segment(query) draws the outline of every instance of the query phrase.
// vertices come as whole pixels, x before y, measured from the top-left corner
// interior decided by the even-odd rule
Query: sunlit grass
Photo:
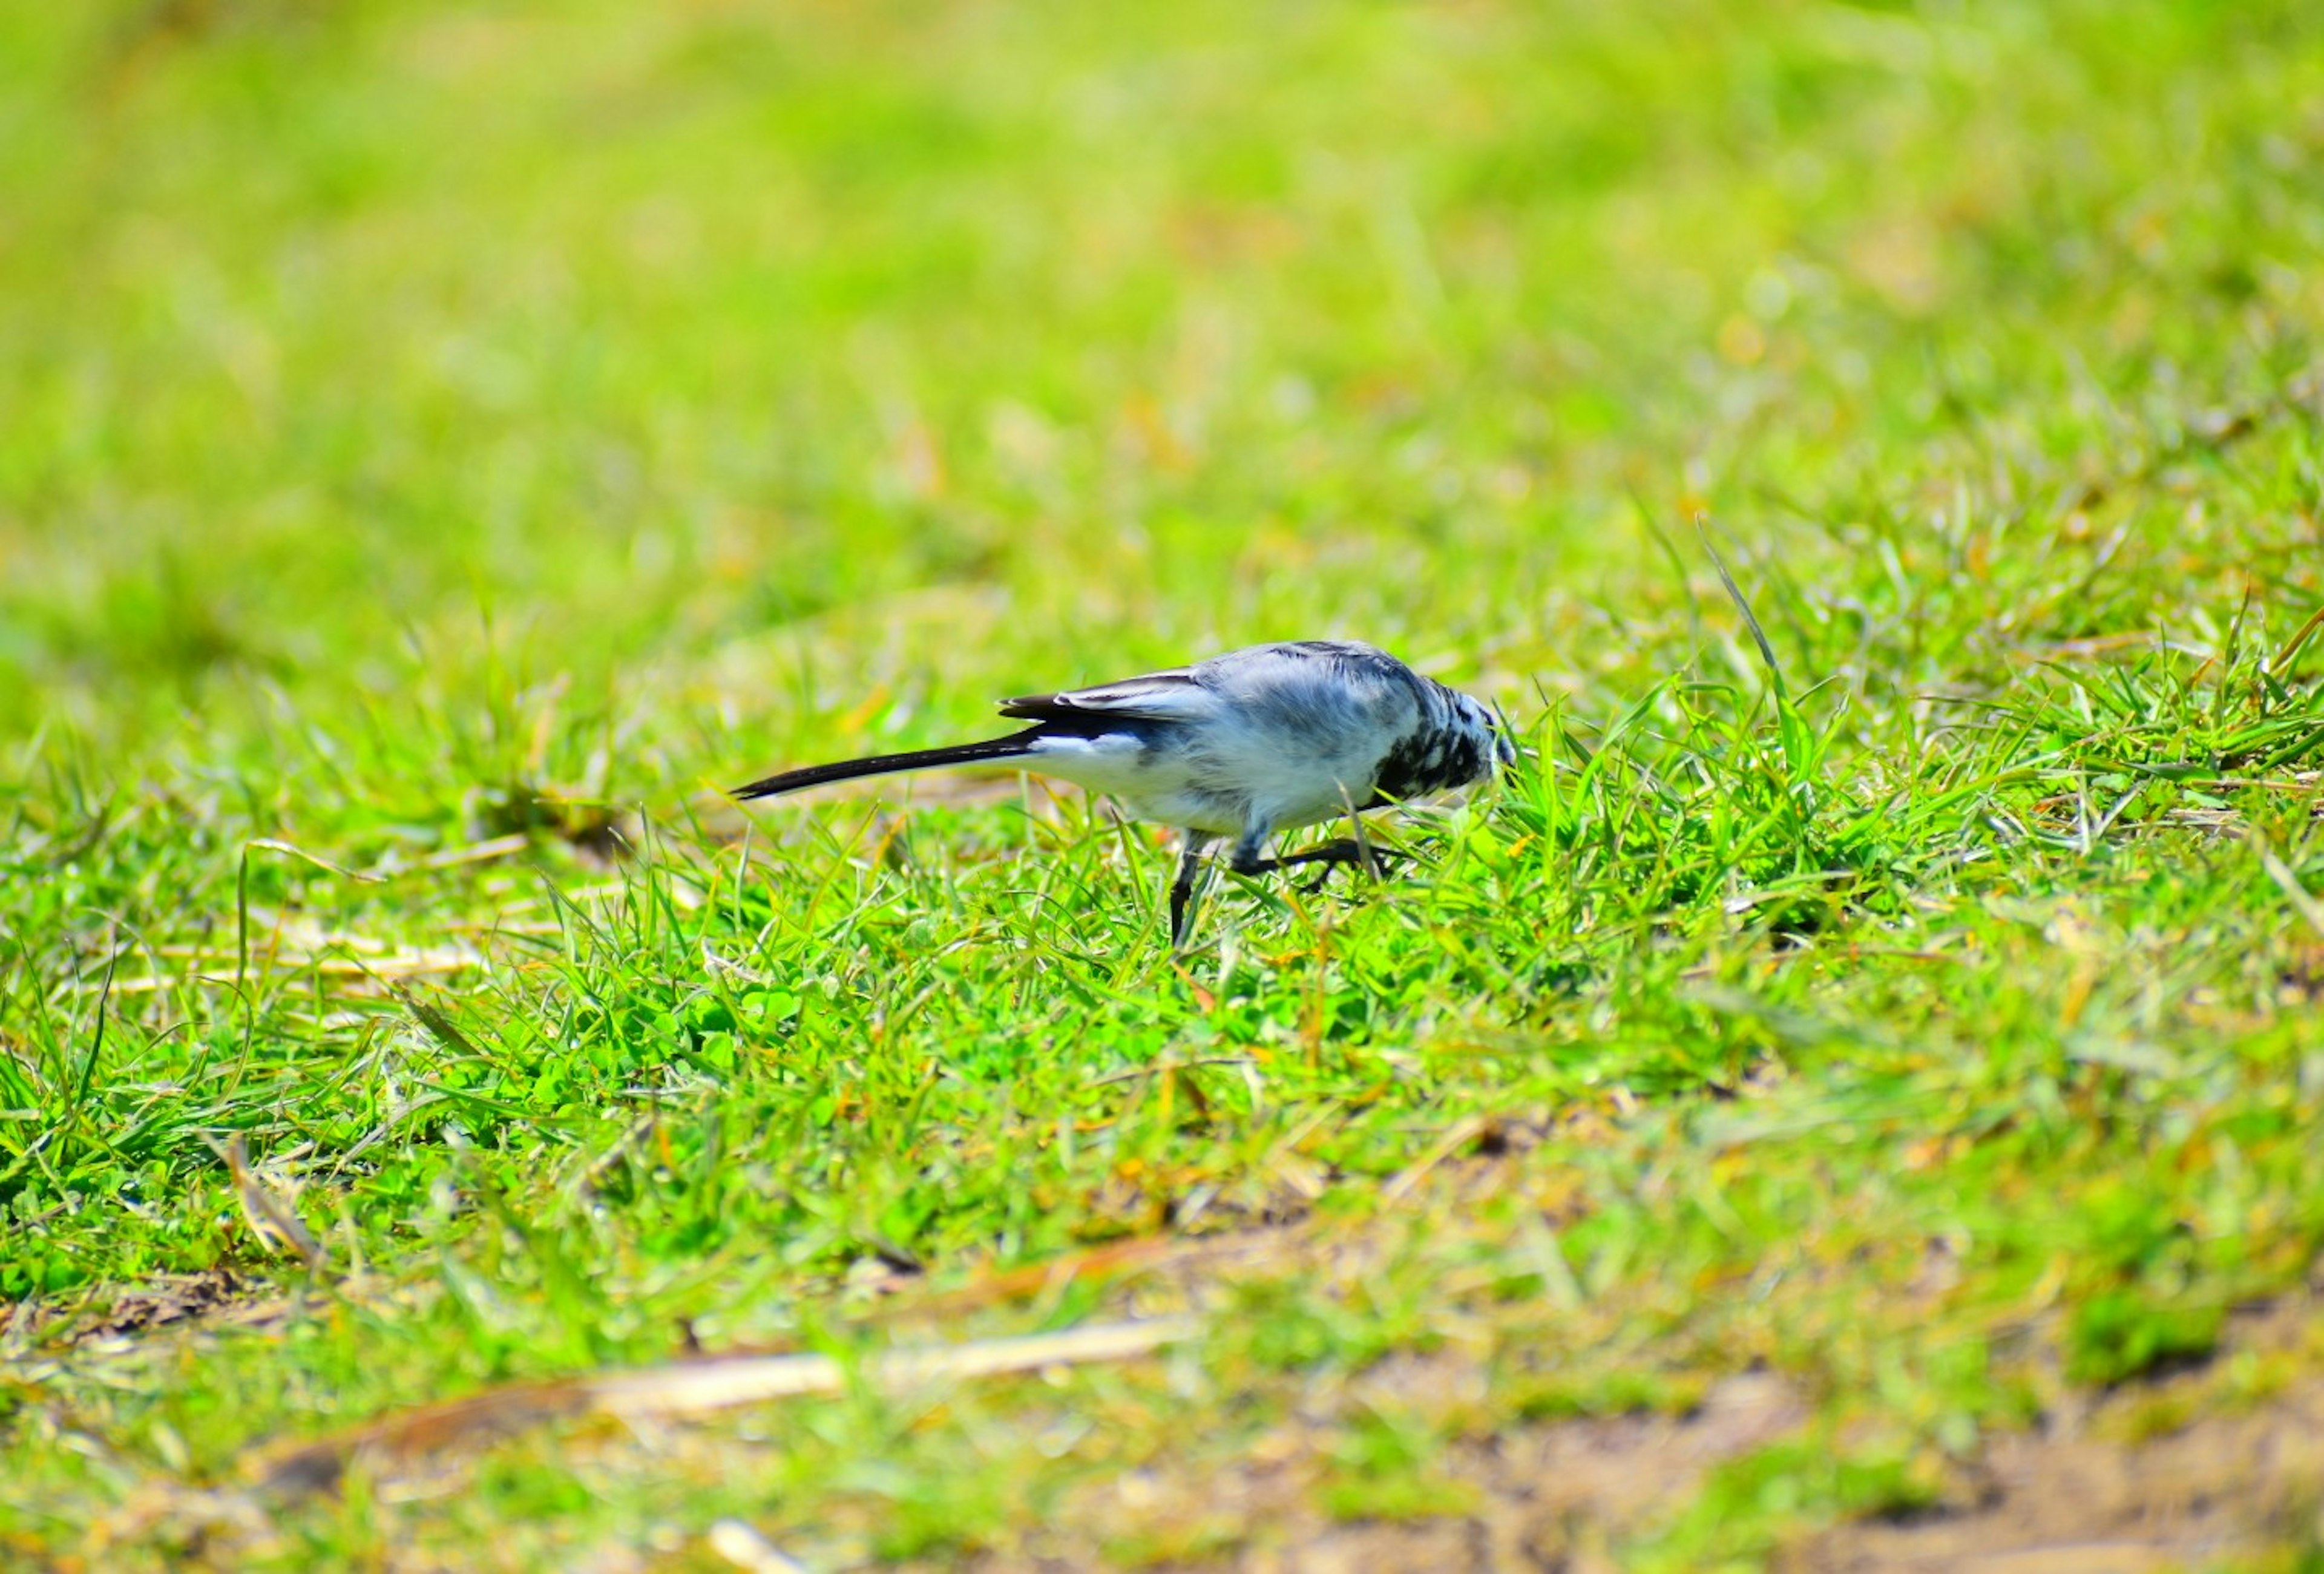
[[[0,23],[0,1550],[115,1565],[571,1567],[586,1555],[685,1561],[733,1514],[823,1566],[969,1553],[1154,1563],[1484,1512],[1483,1440],[1705,1408],[1744,1374],[1775,1383],[1778,1416],[1591,1542],[1641,1568],[1760,1560],[1831,1524],[1964,1505],[1989,1440],[2234,1345],[2238,1310],[2304,1293],[2324,1232],[2311,1157],[2324,1082],[2324,669],[2316,344],[2323,39],[2299,7],[1348,7],[1137,10],[285,6],[28,11]],[[738,810],[715,789],[792,762],[973,735],[998,695],[1133,673],[1265,637],[1370,638],[1503,706],[1527,759],[1477,800],[1382,822],[1416,860],[1381,887],[1214,880],[1190,956],[1162,943],[1167,838],[1078,797],[918,784]],[[1183,1309],[1210,1331],[1153,1361],[916,1395],[871,1392],[637,1437],[578,1424],[497,1443],[416,1487],[401,1463],[358,1466],[343,1492],[204,1529],[198,1503],[259,1445],[511,1380],[772,1341],[844,1351]],[[217,1146],[235,1133],[330,1256],[313,1280],[252,1236]],[[2313,1341],[2218,1385],[2223,1405],[2309,1378]]]

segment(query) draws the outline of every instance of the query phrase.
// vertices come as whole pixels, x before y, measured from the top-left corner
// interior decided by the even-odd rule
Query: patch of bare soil
[[[200,1326],[267,1321],[288,1307],[276,1285],[239,1277],[228,1268],[188,1275],[161,1275],[134,1285],[107,1286],[82,1305],[45,1309],[32,1301],[0,1308],[0,1352],[9,1346],[121,1349],[141,1336]]]
[[[1222,1559],[1148,1566],[1256,1574],[1447,1574],[1459,1570],[1547,1569],[1581,1574],[1614,1569],[1610,1542],[1685,1495],[1709,1468],[1793,1432],[1809,1413],[1787,1383],[1756,1374],[1719,1383],[1687,1416],[1636,1415],[1517,1428],[1462,1447],[1442,1464],[1447,1487],[1474,1495],[1475,1507],[1466,1514],[1392,1520],[1334,1520],[1315,1507],[1315,1487],[1324,1468],[1324,1430],[1293,1428],[1267,1439],[1245,1468],[1198,1479],[1164,1468],[1138,1472],[1074,1505],[1054,1533],[1019,1553],[986,1555],[971,1565],[981,1574],[1034,1569],[1045,1574],[1107,1566],[1084,1538],[1095,1527],[1110,1541],[1153,1544],[1211,1526],[1245,1544]],[[1471,1379],[1437,1358],[1414,1358],[1370,1375],[1357,1385],[1362,1394],[1381,1398],[1434,1381],[1459,1385]]]
[[[1797,1549],[1783,1566],[1793,1574],[2126,1574],[2201,1565],[2268,1544],[2324,1542],[2324,1379],[2306,1377],[2242,1409],[2220,1403],[2210,1372],[2200,1370],[2118,1390],[2076,1414],[2053,1415],[2039,1431],[1997,1438],[1987,1449],[1968,1505],[1904,1523],[1864,1523],[1838,1526]],[[2242,1320],[2236,1347],[2264,1350],[2292,1346],[2310,1325],[2316,1308],[2303,1302]]]
[[[2212,1364],[2068,1405],[2031,1432],[1997,1437],[1963,1477],[1950,1506],[1903,1522],[1866,1521],[1833,1526],[1787,1550],[1775,1566],[1790,1574],[2141,1574],[2324,1541],[2324,1378],[2302,1375],[2263,1397],[2232,1398]],[[1077,1502],[1048,1546],[978,1560],[979,1574],[1101,1567],[1081,1533],[1102,1523],[1111,1538],[1211,1523],[1239,1546],[1214,1559],[1164,1566],[1246,1574],[1451,1574],[1463,1570],[1611,1574],[1620,1544],[1689,1498],[1709,1469],[1794,1433],[1808,1419],[1808,1406],[1781,1378],[1748,1375],[1718,1384],[1686,1417],[1643,1415],[1519,1427],[1460,1449],[1443,1461],[1443,1477],[1474,1498],[1467,1512],[1413,1520],[1336,1522],[1315,1506],[1319,1441],[1292,1434],[1231,1474],[1194,1480],[1157,1469],[1114,1485],[1111,1502]],[[2237,1319],[2230,1349],[2266,1354],[2312,1348],[2318,1307],[2305,1301]],[[1414,1358],[1369,1374],[1360,1385],[1401,1389],[1462,1379],[1436,1358]]]
[[[1253,1552],[1233,1566],[1258,1574],[1341,1574],[1536,1569],[1578,1574],[1614,1569],[1609,1542],[1690,1492],[1711,1468],[1780,1439],[1805,1422],[1808,1413],[1786,1383],[1770,1376],[1730,1377],[1711,1389],[1697,1410],[1683,1418],[1641,1415],[1528,1427],[1461,1450],[1448,1464],[1450,1476],[1482,1490],[1480,1510],[1462,1520],[1316,1526],[1292,1545]]]

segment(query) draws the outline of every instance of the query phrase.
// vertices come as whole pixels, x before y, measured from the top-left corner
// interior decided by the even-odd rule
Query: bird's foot
[[[1387,873],[1393,861],[1407,861],[1411,855],[1351,837],[1339,839],[1300,852],[1273,859],[1252,861],[1249,867],[1238,867],[1238,872],[1255,873],[1284,870],[1304,865],[1322,865],[1315,879],[1301,888],[1308,895],[1322,889],[1336,868],[1366,869],[1377,878]]]

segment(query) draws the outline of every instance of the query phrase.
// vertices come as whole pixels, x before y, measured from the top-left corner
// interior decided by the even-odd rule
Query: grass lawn
[[[2311,5],[2100,0],[1101,5],[110,1],[0,9],[0,1563],[13,1569],[703,1570],[786,1568],[2301,1569],[2324,1555],[2324,19]],[[999,696],[1112,677],[1274,637],[1366,638],[1504,707],[1528,758],[1496,791],[1380,823],[1416,859],[1379,889],[1215,879],[1189,955],[1163,943],[1167,834],[1008,775],[883,782],[740,810],[716,790],[790,764],[982,735]],[[605,1374],[739,1350],[802,1353],[817,1392],[718,1409],[607,1400]]]

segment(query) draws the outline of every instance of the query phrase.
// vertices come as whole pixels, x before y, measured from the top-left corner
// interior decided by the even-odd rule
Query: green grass
[[[1780,1377],[1799,1421],[1604,1528],[1601,1551],[1642,1569],[1756,1565],[1830,1526],[1960,1505],[1990,1441],[2230,1346],[2236,1309],[2305,1293],[2324,1238],[2314,1154],[2324,1102],[2324,31],[2301,5],[1305,6],[638,6],[217,4],[15,8],[0,18],[0,1550],[32,1567],[717,1567],[702,1535],[735,1514],[821,1569],[885,1559],[1170,1562],[1477,1514],[1486,1440],[1693,1410],[1741,1373]],[[1159,934],[1167,841],[1075,798],[908,789],[736,813],[712,790],[788,763],[973,735],[997,696],[1315,634],[1370,638],[1508,710],[1530,757],[1498,793],[1403,824],[1418,864],[1376,893],[1217,880],[1183,963]],[[250,1450],[485,1385],[759,1342],[853,1351],[1178,1309],[1208,1331],[1151,1361],[897,1395],[870,1390],[638,1434],[576,1422],[426,1462],[358,1464],[343,1491],[210,1524],[186,1489],[235,1483]],[[217,1146],[236,1132],[329,1254],[313,1279],[253,1236]],[[2249,1404],[2324,1367],[2316,1339],[2201,1394]],[[1176,1236],[1193,1255],[1107,1269],[1104,1243]]]

